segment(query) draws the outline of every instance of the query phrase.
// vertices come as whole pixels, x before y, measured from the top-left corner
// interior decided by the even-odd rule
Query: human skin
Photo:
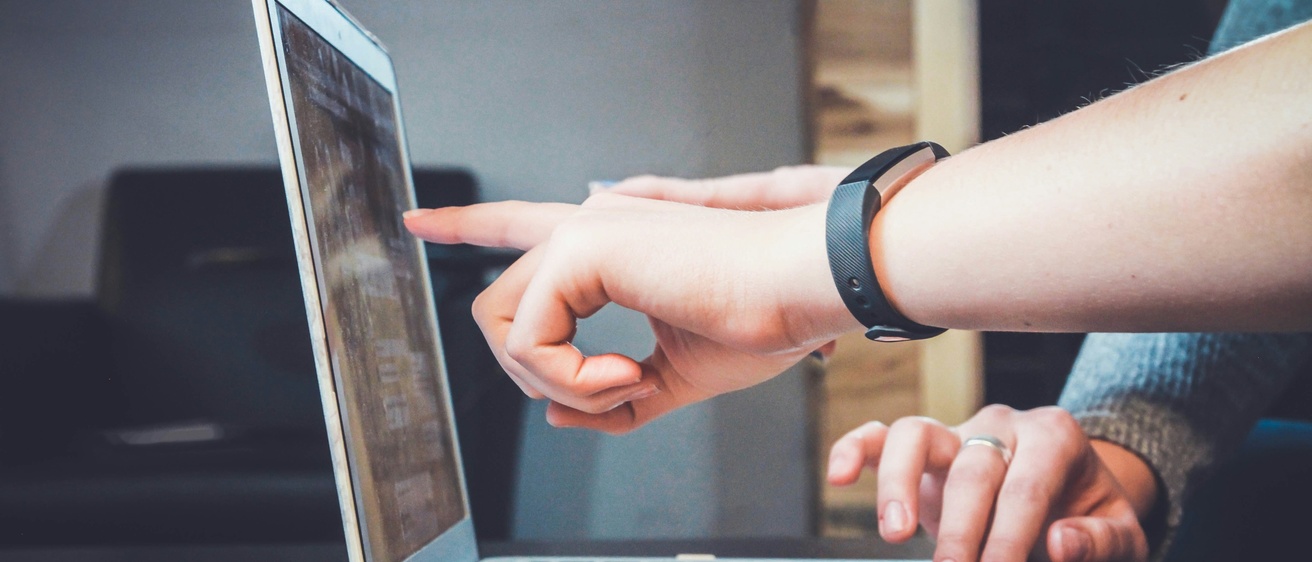
[[[828,482],[841,486],[855,483],[865,467],[877,473],[879,528],[884,539],[898,544],[912,538],[918,523],[937,541],[933,559],[954,561],[1048,559],[1058,562],[1080,562],[1146,559],[1149,548],[1140,520],[1151,510],[1156,498],[1156,484],[1147,466],[1132,453],[1105,441],[1088,441],[1070,414],[1054,406],[1021,412],[995,405],[987,407],[958,427],[948,427],[927,417],[900,418],[890,426],[873,421],[851,431],[834,444],[829,459]],[[996,450],[983,446],[962,447],[963,441],[978,434],[997,437],[1014,453],[1008,465]]]
[[[922,324],[965,329],[1036,331],[1135,331],[1306,330],[1312,323],[1312,77],[1304,63],[1312,48],[1312,25],[1305,24],[1173,72],[1049,122],[955,155],[924,172],[882,209],[870,230],[872,264],[889,299],[904,315]],[[681,406],[766,380],[843,333],[858,329],[832,286],[825,257],[823,202],[845,170],[800,167],[707,182],[635,177],[579,206],[509,202],[411,213],[405,223],[418,235],[431,241],[521,248],[528,252],[480,297],[473,312],[501,364],[530,397],[551,399],[549,422],[621,434]],[[658,346],[643,361],[612,354],[584,357],[570,343],[577,323],[610,301],[648,315]],[[1150,469],[1125,448],[1071,434],[1062,443],[1091,449],[1120,488],[1120,500],[1141,517],[1152,507],[1158,491]],[[1126,542],[1089,530],[1091,552],[1104,553]],[[1094,526],[1126,521],[1123,513],[1080,520]],[[1001,519],[1036,534],[1032,516]],[[1070,484],[1050,472],[1047,487]],[[1032,464],[1018,455],[1011,470]]]
[[[926,325],[982,330],[1101,331],[1297,330],[1312,325],[1312,77],[1304,63],[1312,48],[1312,24],[1305,24],[1183,68],[1041,125],[950,157],[917,177],[877,214],[870,233],[872,264],[891,303],[910,319]],[[824,203],[801,204],[827,189],[835,171],[821,169],[792,202],[801,205],[779,210],[743,211],[605,193],[593,196],[583,206],[506,202],[407,213],[406,226],[428,241],[522,248],[529,251],[479,298],[474,313],[500,362],[530,396],[551,398],[550,422],[623,433],[677,407],[764,381],[841,334],[860,328],[843,306],[830,280],[824,242]],[[658,345],[643,361],[612,354],[584,358],[570,343],[578,321],[609,302],[648,314]]]

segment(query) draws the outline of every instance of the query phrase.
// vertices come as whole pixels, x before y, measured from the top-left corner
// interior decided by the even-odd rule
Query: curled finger
[[[936,420],[922,417],[900,418],[890,427],[878,468],[878,504],[880,533],[888,541],[898,543],[907,540],[914,534],[919,516],[918,503],[921,480],[928,473],[947,471],[959,443],[957,436],[948,428]]]
[[[876,467],[883,450],[889,426],[877,421],[872,421],[850,431],[835,442],[830,453],[827,479],[831,484],[843,486],[856,482],[863,467],[867,466]]]

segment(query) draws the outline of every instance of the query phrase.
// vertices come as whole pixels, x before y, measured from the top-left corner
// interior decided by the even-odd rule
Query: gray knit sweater
[[[1092,334],[1087,338],[1058,404],[1073,413],[1089,436],[1118,443],[1142,457],[1155,472],[1163,493],[1166,534],[1179,523],[1184,501],[1209,476],[1218,461],[1230,455],[1293,377],[1301,373],[1312,354],[1312,334]],[[1214,54],[1312,18],[1312,0],[1231,0],[1209,49]]]
[[[1088,436],[1118,443],[1142,457],[1156,473],[1166,501],[1166,523],[1173,528],[1178,523],[1183,502],[1210,473],[1217,461],[1232,453],[1293,377],[1304,371],[1305,362],[1312,356],[1312,334],[1092,334],[1086,340],[1058,405],[1072,412]]]

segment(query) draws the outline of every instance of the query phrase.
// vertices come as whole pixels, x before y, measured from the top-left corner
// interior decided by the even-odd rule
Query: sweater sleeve
[[[1207,478],[1217,461],[1231,454],[1312,354],[1312,334],[1092,334],[1087,338],[1058,404],[1073,413],[1089,437],[1115,442],[1140,456],[1154,471],[1164,492],[1166,525],[1173,529],[1179,522],[1184,501]]]

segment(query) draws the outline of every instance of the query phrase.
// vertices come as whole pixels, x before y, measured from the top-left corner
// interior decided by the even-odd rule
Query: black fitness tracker
[[[832,277],[846,307],[867,330],[866,337],[875,341],[888,342],[924,339],[943,333],[946,329],[922,325],[908,319],[893,308],[884,296],[874,272],[869,249],[869,231],[875,212],[909,181],[908,174],[949,155],[941,145],[926,141],[885,151],[863,164],[845,178],[833,193],[827,209],[826,226],[826,241]]]

